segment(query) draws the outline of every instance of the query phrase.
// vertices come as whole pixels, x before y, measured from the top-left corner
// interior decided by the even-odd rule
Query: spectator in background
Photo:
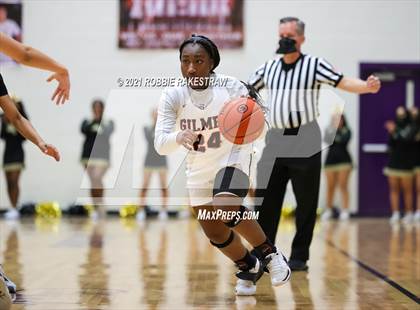
[[[154,148],[154,144],[155,130],[157,118],[157,109],[155,108],[152,112],[153,124],[150,126],[144,128],[144,134],[146,139],[147,145],[147,151],[144,163],[143,184],[140,194],[140,209],[136,219],[141,220],[145,219],[145,211],[144,209],[146,196],[152,174],[156,173],[159,175],[160,185],[162,196],[162,208],[159,213],[159,219],[164,220],[168,218],[167,209],[167,199],[168,195],[167,184],[167,163],[166,156],[159,155]]]
[[[386,121],[385,126],[389,134],[389,161],[383,173],[388,177],[390,192],[390,201],[392,212],[390,222],[394,223],[398,222],[400,218],[399,205],[399,197],[401,192],[403,193],[405,214],[403,220],[404,223],[410,223],[413,219],[413,178],[414,158],[413,154],[414,134],[414,128],[410,122],[407,111],[403,106],[399,106],[396,111],[396,121]]]
[[[14,220],[19,218],[19,213],[17,207],[20,192],[19,185],[19,181],[21,172],[24,167],[24,151],[22,146],[24,141],[26,140],[16,129],[10,121],[5,115],[1,115],[1,123],[0,138],[5,141],[5,146],[3,158],[3,168],[5,173],[7,186],[7,190],[12,209],[5,213],[5,219]],[[23,117],[28,118],[24,108],[23,103],[19,100],[13,97],[13,101],[20,113]]]
[[[347,148],[349,142],[351,137],[351,131],[347,124],[346,119],[341,113],[337,113],[332,116],[331,122],[325,133],[325,140],[329,141],[333,141],[333,144],[329,147],[325,163],[325,173],[327,180],[327,207],[322,216],[322,220],[327,220],[331,218],[334,199],[335,190],[338,184],[341,193],[342,205],[342,209],[340,213],[340,220],[344,221],[348,220],[350,216],[349,211],[349,199],[348,182],[352,168],[352,160]]]
[[[103,203],[103,178],[109,167],[110,163],[110,137],[114,129],[114,124],[112,120],[103,120],[104,106],[104,101],[97,99],[93,101],[92,106],[93,118],[89,120],[87,118],[82,122],[81,131],[85,136],[82,153],[82,162],[89,176],[91,184],[91,196],[96,210],[90,215],[94,219],[103,218],[107,212],[102,205]]]
[[[10,37],[20,42],[21,42],[21,30],[18,24],[13,20],[8,18],[8,13],[7,8],[3,3],[3,6],[0,2],[0,32],[1,32]],[[5,65],[16,64],[16,62],[10,57],[6,55],[0,53],[0,63],[1,65]]]
[[[414,221],[420,222],[420,120],[419,109],[416,107],[412,107],[410,110],[410,116],[415,133],[414,138],[413,148],[414,166],[415,189],[416,197],[416,201],[417,205],[416,210],[414,217]]]

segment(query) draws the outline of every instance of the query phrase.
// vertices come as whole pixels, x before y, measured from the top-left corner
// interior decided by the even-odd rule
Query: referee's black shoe
[[[290,259],[288,262],[288,264],[291,270],[294,271],[307,271],[308,269],[308,265],[307,267],[306,261],[303,261],[294,259]]]

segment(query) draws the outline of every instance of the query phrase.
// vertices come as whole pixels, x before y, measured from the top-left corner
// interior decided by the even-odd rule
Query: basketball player
[[[225,103],[235,98],[248,95],[248,90],[241,82],[234,78],[220,75],[214,72],[220,61],[219,51],[214,43],[206,37],[199,35],[193,35],[182,43],[179,49],[182,74],[184,78],[195,79],[183,86],[165,89],[160,100],[155,135],[155,148],[159,154],[166,155],[176,150],[181,145],[189,151],[186,160],[187,187],[189,191],[190,203],[196,215],[217,210],[239,212],[242,217],[247,208],[241,205],[249,189],[249,170],[253,144],[234,146],[221,136],[216,120],[219,112]],[[268,239],[255,220],[241,220],[240,216],[234,219],[220,218],[212,220],[197,219],[211,243],[235,263],[238,268],[236,291],[236,295],[254,295],[256,290],[256,281],[261,277],[265,264],[270,274],[272,284],[279,287],[290,279],[290,270],[284,257]],[[225,87],[214,87],[201,79],[209,77],[226,81]],[[245,238],[254,248],[255,255],[250,253],[242,243],[239,235]]]
[[[0,276],[0,309],[5,310],[9,310],[11,306],[12,302],[11,295],[10,297],[9,291],[4,279]],[[2,272],[1,265],[0,267],[0,275],[2,275],[3,274]]]
[[[0,118],[1,124],[0,135],[0,139],[4,140],[5,144],[3,159],[3,169],[5,174],[9,199],[12,208],[5,213],[4,217],[9,220],[14,220],[20,217],[17,207],[20,192],[19,183],[21,172],[24,168],[24,163],[25,153],[23,148],[23,144],[26,139],[18,133],[15,127],[11,124],[7,118],[1,115]],[[23,117],[28,118],[25,111],[23,102],[16,98],[12,98],[18,110],[22,115]]]
[[[41,52],[33,48],[20,43],[5,35],[0,32],[0,53],[4,53],[12,58],[17,62],[24,65],[55,72],[46,80],[49,82],[53,80],[58,80],[58,85],[52,96],[52,101],[56,100],[56,104],[62,104],[69,99],[70,87],[70,83],[68,70],[63,66]],[[22,136],[34,143],[43,153],[52,157],[58,162],[60,159],[60,155],[57,149],[52,145],[45,143],[27,119],[22,116],[9,96],[1,74],[0,75],[0,107],[3,111],[5,115]],[[0,281],[4,281],[11,292],[16,291],[16,285],[5,276],[0,265]]]

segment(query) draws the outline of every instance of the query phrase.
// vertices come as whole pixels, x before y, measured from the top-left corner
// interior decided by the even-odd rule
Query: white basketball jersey
[[[204,183],[212,183],[218,170],[227,166],[236,166],[249,175],[250,171],[250,163],[252,156],[252,144],[242,145],[241,146],[233,144],[222,136],[219,130],[218,121],[218,115],[224,105],[232,99],[247,95],[248,91],[244,85],[239,81],[231,77],[219,75],[214,76],[221,81],[226,80],[226,87],[209,87],[204,90],[194,90],[188,87],[180,87],[167,89],[166,98],[162,100],[168,104],[172,102],[171,107],[176,114],[176,124],[173,130],[180,131],[189,129],[200,135],[201,138],[196,151],[189,151],[186,158],[187,178],[188,185],[201,185]],[[159,126],[159,115],[157,127]]]

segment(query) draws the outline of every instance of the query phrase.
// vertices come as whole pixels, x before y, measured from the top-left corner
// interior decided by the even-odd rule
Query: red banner
[[[177,48],[183,40],[194,33],[208,36],[221,48],[239,48],[243,46],[243,0],[120,0],[120,19],[119,48],[137,48],[146,49],[169,48]]]

